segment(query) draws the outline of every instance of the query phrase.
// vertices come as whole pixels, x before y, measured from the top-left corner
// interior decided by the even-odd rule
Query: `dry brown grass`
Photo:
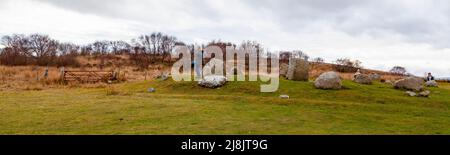
[[[103,83],[82,83],[72,82],[67,84],[63,84],[61,80],[61,72],[60,68],[54,67],[48,67],[49,72],[47,78],[44,77],[44,72],[47,67],[25,66],[16,66],[12,67],[8,66],[0,66],[0,90],[41,90],[49,88],[59,88],[63,87],[68,88],[74,88],[78,87],[89,88],[103,88],[107,85]],[[141,81],[148,80],[152,79],[163,72],[167,72],[169,71],[168,67],[160,66],[155,66],[150,69],[146,71],[141,71],[136,69],[135,67],[125,66],[126,67],[114,68],[111,67],[107,68],[103,68],[103,70],[114,70],[120,72],[120,76],[121,80],[126,81]],[[97,67],[86,67],[74,68],[66,67],[65,70],[101,70]]]
[[[0,66],[0,90],[9,89],[33,90],[41,90],[45,88],[52,87],[57,87],[55,84],[60,83],[60,70],[55,67],[49,67],[48,77],[45,79],[44,74],[46,67],[23,66],[9,67],[4,66]]]

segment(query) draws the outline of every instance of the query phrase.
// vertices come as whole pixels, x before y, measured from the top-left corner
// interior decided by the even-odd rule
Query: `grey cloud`
[[[251,0],[246,2],[259,8],[274,14],[274,20],[278,22],[284,29],[291,32],[296,29],[300,29],[317,22],[322,22],[333,28],[351,35],[359,35],[366,34],[377,37],[388,33],[402,35],[405,39],[405,41],[420,42],[428,43],[441,48],[450,48],[450,37],[442,34],[450,34],[450,2],[445,0],[423,1],[382,1],[346,0],[333,1],[331,0],[288,0],[281,1],[271,0]],[[422,6],[414,3],[423,3],[429,6]],[[417,5],[408,9],[409,5]]]
[[[105,16],[113,18],[132,19],[137,20],[141,20],[152,19],[145,17],[156,16],[160,16],[163,14],[155,14],[155,11],[159,10],[163,10],[168,11],[164,13],[167,13],[176,15],[177,13],[186,14],[199,17],[207,17],[219,19],[220,15],[216,13],[211,7],[207,5],[206,0],[192,0],[184,1],[174,0],[156,1],[152,0],[148,1],[142,0],[117,0],[113,1],[107,0],[78,0],[74,1],[70,0],[37,0],[39,1],[54,5],[62,8],[83,13]]]
[[[78,12],[131,20],[146,20],[153,21],[154,19],[147,16],[161,16],[156,10],[167,9],[169,14],[166,18],[175,18],[186,15],[194,19],[198,18],[202,18],[214,23],[222,21],[227,17],[221,13],[228,11],[234,11],[235,2],[241,3],[248,9],[273,22],[277,24],[287,33],[300,33],[296,30],[319,23],[324,23],[323,27],[329,27],[346,33],[354,36],[366,34],[376,37],[382,36],[386,34],[400,35],[404,37],[405,41],[428,43],[440,48],[450,48],[450,37],[444,34],[450,34],[450,2],[446,0],[432,0],[402,1],[380,0],[278,0],[251,0],[233,1],[226,7],[217,9],[207,4],[211,1],[203,0],[164,1],[118,0],[114,1],[100,0],[79,0],[75,1],[67,0],[38,0],[63,8],[73,10]]]

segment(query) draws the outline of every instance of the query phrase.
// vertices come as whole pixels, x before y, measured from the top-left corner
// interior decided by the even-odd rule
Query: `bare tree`
[[[135,41],[135,45],[136,45],[142,49],[144,50],[142,51],[144,55],[147,60],[145,61],[154,62],[156,58],[156,49],[158,46],[157,38],[155,33],[154,33],[150,35],[142,35],[136,40]]]
[[[79,54],[80,46],[76,45],[72,43],[60,43],[58,46],[58,52],[57,52],[59,56],[68,55],[75,56]]]
[[[324,59],[320,57],[317,57],[312,60],[314,63],[320,64],[318,63],[324,63]]]
[[[355,60],[353,61],[347,58],[340,58],[338,59],[334,62],[338,65],[347,66],[357,68],[361,68],[361,61],[357,60]]]
[[[15,35],[10,36],[6,36],[2,37],[1,45],[2,43],[2,45],[18,52],[25,53],[29,53],[29,47],[30,41],[27,36],[23,35],[13,34]]]
[[[292,56],[294,58],[298,58],[306,60],[310,59],[309,58],[309,56],[304,52],[300,50],[295,50],[291,52],[293,53]]]
[[[30,42],[29,46],[30,46],[31,55],[36,59],[36,63],[39,65],[49,65],[51,62],[52,58],[55,58],[57,54],[58,42],[58,41],[52,39],[48,36],[46,35],[34,34],[29,37]]]
[[[81,46],[80,49],[80,55],[87,56],[87,55],[91,55],[92,53],[92,46],[90,45],[84,45],[86,46]]]
[[[128,54],[131,50],[131,45],[126,42],[122,41],[110,41],[109,44],[112,53],[118,55],[127,53]]]
[[[336,66],[335,64],[334,69],[340,72],[355,72],[359,69],[362,68],[361,63],[361,61],[357,60],[353,60],[353,61],[347,58],[340,58],[335,61]]]
[[[251,49],[255,49],[257,53],[257,56],[261,55],[263,51],[263,48],[261,44],[255,41],[246,40],[248,41],[244,41],[238,46],[241,48],[246,50]]]
[[[2,37],[1,42],[1,44],[5,47],[2,51],[0,59],[1,63],[1,64],[8,65],[25,65],[29,63],[29,59],[27,58],[31,57],[31,55],[29,51],[29,38],[24,35],[20,35],[14,34],[14,35]]]
[[[407,74],[407,71],[405,67],[399,66],[395,66],[389,71],[394,74],[405,75]]]
[[[94,42],[91,46],[93,51],[93,54],[98,55],[107,55],[109,50],[109,42],[107,41],[98,41]]]
[[[164,62],[169,55],[170,58],[170,53],[175,46],[177,42],[176,41],[177,39],[175,37],[171,36],[163,36],[162,41],[162,58],[161,62]]]
[[[78,67],[79,65],[79,63],[75,57],[79,55],[79,52],[80,46],[76,45],[72,43],[61,43],[60,45],[59,43],[57,54],[58,52],[58,57],[56,61],[56,65],[61,66],[71,66]]]
[[[137,46],[144,48],[144,53],[145,51],[146,56],[149,60],[150,61],[154,63],[158,58],[158,57],[161,58],[162,63],[168,56],[169,56],[171,51],[175,45],[177,39],[175,37],[163,34],[159,32],[156,33],[156,32],[149,35],[142,35],[137,38],[139,39],[134,39],[133,42],[134,45]]]

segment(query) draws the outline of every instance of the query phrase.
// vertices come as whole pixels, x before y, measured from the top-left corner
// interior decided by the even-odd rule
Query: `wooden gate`
[[[88,83],[105,82],[112,81],[116,79],[114,71],[64,71],[63,80],[63,81],[67,82],[71,82],[75,81],[83,83]]]

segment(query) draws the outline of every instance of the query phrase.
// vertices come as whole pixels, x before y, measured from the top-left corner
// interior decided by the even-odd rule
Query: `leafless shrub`
[[[347,58],[340,58],[335,61],[336,66],[335,64],[334,69],[339,72],[349,73],[353,72],[357,72],[357,70],[362,68],[361,66],[361,62],[358,60],[351,60]]]

